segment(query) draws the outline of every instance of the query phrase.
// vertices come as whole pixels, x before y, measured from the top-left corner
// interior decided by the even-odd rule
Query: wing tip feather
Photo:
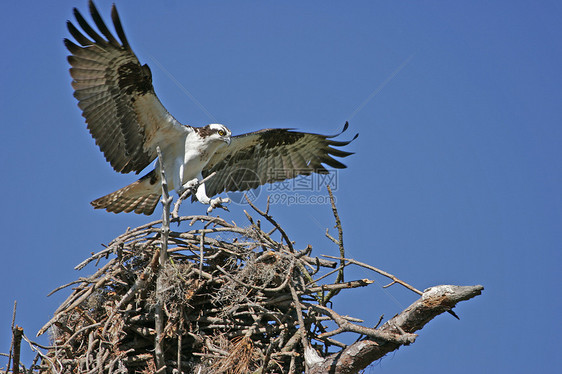
[[[107,39],[109,43],[118,48],[121,46],[107,27],[106,23],[104,22],[102,17],[92,0],[90,0],[88,6],[89,4],[90,15],[91,13],[92,18],[98,29]]]
[[[123,47],[129,51],[132,52],[132,50],[124,32],[120,18],[115,4],[113,4],[111,10],[111,16],[114,26],[116,32],[120,40]]]

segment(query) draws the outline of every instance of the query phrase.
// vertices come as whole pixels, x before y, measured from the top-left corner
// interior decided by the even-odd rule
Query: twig
[[[156,284],[156,293],[157,297],[155,317],[155,328],[156,332],[155,341],[155,347],[156,367],[159,371],[166,367],[164,353],[164,317],[162,297],[163,269],[167,260],[168,239],[170,231],[169,221],[170,219],[170,205],[173,198],[169,196],[166,176],[164,168],[164,161],[159,147],[157,147],[158,158],[160,167],[162,191],[163,214],[162,223],[161,246],[159,263],[160,267]]]
[[[341,283],[337,283],[333,284],[323,285],[306,289],[306,293],[312,293],[324,291],[333,291],[337,290],[354,288],[361,287],[365,287],[375,282],[373,280],[365,279],[360,280],[352,281]]]
[[[203,272],[204,252],[204,244],[205,234],[204,232],[200,234],[200,239],[199,248],[200,252],[199,265],[199,280],[202,276]]]
[[[343,231],[341,223],[335,202],[335,200],[330,186],[328,183],[327,188],[329,195],[333,214],[336,222],[335,226],[338,231],[338,240],[334,242],[336,242],[339,248],[340,258],[345,258],[345,251],[343,241]],[[344,282],[344,268],[346,264],[344,260],[340,259],[340,269],[338,272],[335,283]],[[322,300],[324,305],[334,297],[340,291],[335,289],[330,291],[327,296]],[[326,235],[334,241],[334,239],[326,231]]]
[[[160,266],[162,267],[167,261],[167,255],[168,239],[170,232],[170,206],[173,198],[169,194],[168,189],[168,185],[164,168],[164,161],[159,146],[157,146],[158,159],[159,161],[161,175],[162,195],[163,214],[162,223],[162,229],[160,259]]]
[[[12,320],[11,324],[11,328],[12,334],[13,334],[15,323],[16,315],[17,304],[17,300],[14,301]],[[9,354],[8,357],[7,369],[6,373],[8,371],[11,363],[13,347],[14,347],[14,334],[12,337]]]
[[[348,261],[349,263],[357,265],[366,268],[384,276],[392,280],[394,282],[384,287],[387,287],[393,284],[397,283],[418,294],[422,295],[423,293],[414,287],[403,281],[399,279],[393,275],[370,265],[352,259],[337,257],[327,255],[323,255],[323,257]]]
[[[300,338],[303,350],[307,349],[310,344],[307,339],[306,334],[306,330],[303,316],[302,311],[302,306],[300,302],[299,298],[293,285],[289,283],[289,287],[292,296],[294,305],[297,315],[299,327]]]
[[[179,374],[183,373],[182,372],[182,366],[181,362],[182,358],[182,340],[184,331],[183,330],[183,304],[180,308],[180,327],[178,333],[177,342],[178,340],[177,347],[177,370]]]
[[[339,328],[331,332],[322,334],[318,337],[327,337],[346,332],[352,332],[368,336],[378,341],[389,342],[397,344],[409,344],[415,342],[416,334],[398,334],[374,329],[354,324],[350,322],[332,310],[324,306],[313,304],[305,303],[303,304],[330,316],[338,326]]]
[[[291,252],[294,252],[294,249],[292,243],[285,232],[280,226],[273,218],[272,216],[267,213],[269,212],[264,212],[259,209],[253,204],[252,203],[246,195],[245,196],[246,200],[251,207],[259,214],[268,220],[281,234]]]
[[[23,334],[23,328],[16,326],[16,327],[12,329],[13,335],[13,363],[12,370],[13,374],[19,374],[20,358],[21,342]]]

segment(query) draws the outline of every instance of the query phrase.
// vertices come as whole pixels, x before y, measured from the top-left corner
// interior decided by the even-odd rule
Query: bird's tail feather
[[[133,211],[138,214],[142,214],[149,215],[153,213],[161,195],[160,190],[160,178],[158,174],[154,170],[133,183],[105,196],[92,201],[91,204],[96,209],[104,209],[110,212],[117,213],[124,212],[128,213]]]

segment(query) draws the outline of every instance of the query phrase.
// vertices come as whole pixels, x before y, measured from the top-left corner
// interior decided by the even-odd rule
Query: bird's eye
[[[225,136],[226,134],[227,133],[223,130],[219,130],[218,132],[219,136]]]

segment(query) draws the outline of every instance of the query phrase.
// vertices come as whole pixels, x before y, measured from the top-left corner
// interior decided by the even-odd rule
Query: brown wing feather
[[[151,72],[147,65],[141,65],[126,39],[115,5],[112,9],[112,19],[119,40],[111,33],[91,0],[89,4],[90,13],[99,33],[91,27],[75,7],[74,14],[81,31],[69,21],[66,26],[78,45],[65,38],[64,42],[71,55],[67,58],[71,66],[70,73],[73,79],[74,93],[91,134],[107,160],[116,171],[123,173],[134,171],[138,173],[151,163],[156,157],[156,147],[159,142],[173,141],[185,128],[168,113],[156,96],[153,89]]]
[[[91,204],[96,209],[104,209],[110,212],[117,213],[124,212],[128,213],[133,211],[138,214],[144,214],[148,215],[152,214],[158,202],[161,195],[160,190],[160,174],[154,170],[133,183],[105,196],[92,201]]]
[[[336,141],[332,139],[345,131],[348,126],[347,122],[341,133],[333,136],[298,132],[287,129],[267,129],[232,137],[230,147],[224,147],[215,154],[202,173],[204,177],[216,171],[215,176],[206,182],[206,191],[208,196],[213,196],[224,191],[242,191],[251,189],[263,184],[280,181],[302,175],[308,175],[314,172],[321,173],[328,173],[324,165],[336,168],[345,168],[346,166],[332,157],[347,157],[353,153],[334,148],[345,146],[355,139],[357,135],[349,141]]]

